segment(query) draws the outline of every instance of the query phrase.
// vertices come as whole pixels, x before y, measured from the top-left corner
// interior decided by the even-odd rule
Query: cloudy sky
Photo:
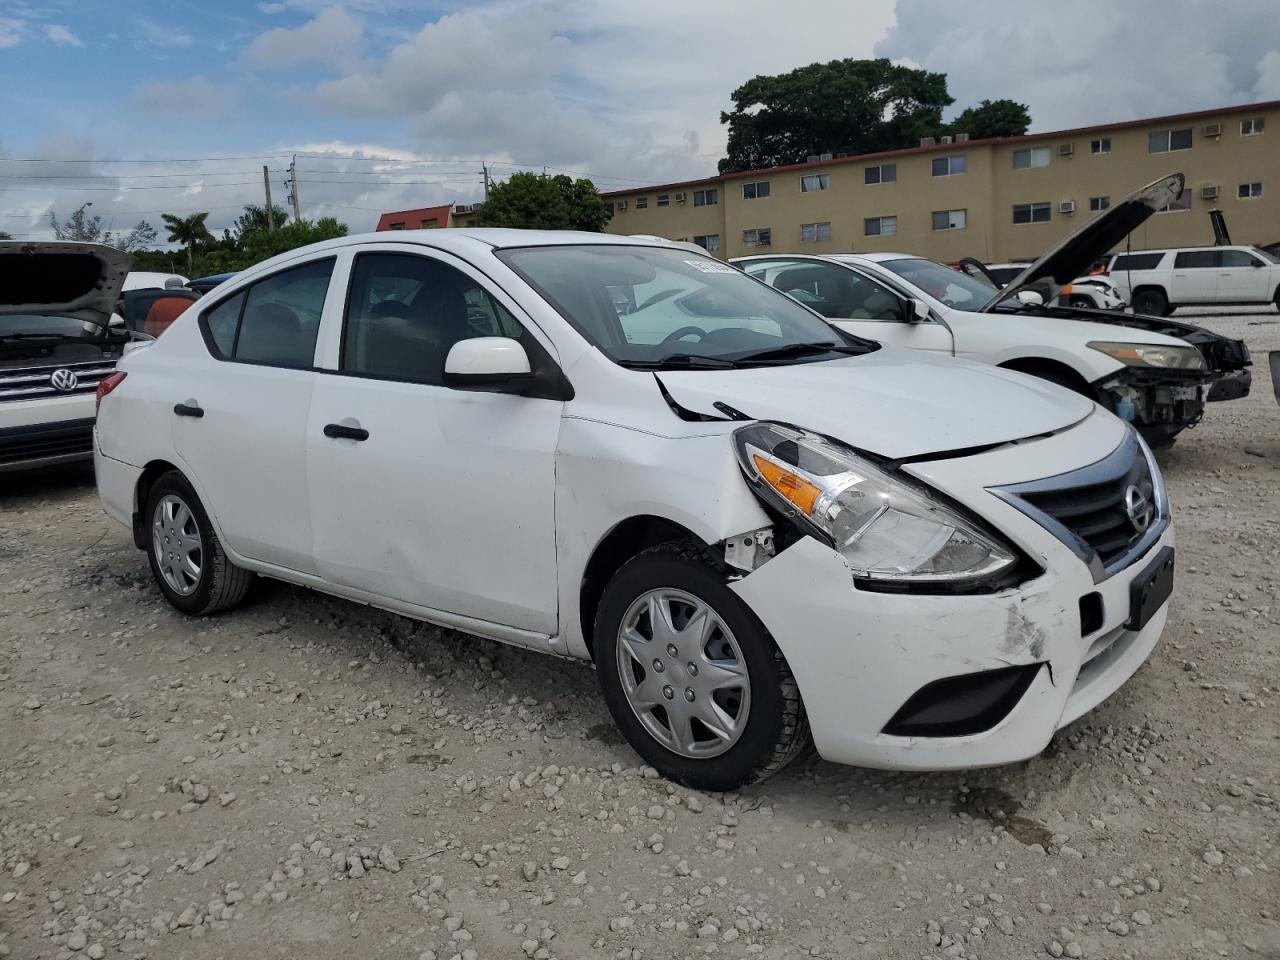
[[[46,237],[49,210],[65,214],[87,201],[116,229],[169,212],[208,210],[215,230],[231,222],[243,203],[262,201],[262,164],[268,164],[276,201],[285,199],[284,168],[296,152],[303,216],[337,215],[355,230],[371,228],[382,210],[479,199],[482,160],[500,177],[518,168],[581,172],[606,189],[710,174],[723,149],[725,133],[718,120],[733,88],[753,76],[840,57],[884,56],[947,73],[957,110],[984,98],[1012,97],[1028,104],[1038,131],[1280,97],[1280,34],[1274,26],[1274,0],[1079,0],[1070,11],[1050,0],[980,0],[965,5],[922,0],[650,0],[638,4],[603,0],[201,0],[85,2],[81,0],[0,0],[0,229],[19,237]]]

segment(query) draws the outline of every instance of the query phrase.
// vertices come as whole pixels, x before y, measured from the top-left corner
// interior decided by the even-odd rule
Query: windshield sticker
[[[727,273],[732,274],[738,272],[736,268],[728,264],[717,261],[705,259],[697,260],[684,260],[685,263],[704,273]]]

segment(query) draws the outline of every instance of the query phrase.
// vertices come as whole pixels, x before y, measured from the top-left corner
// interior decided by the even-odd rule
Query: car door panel
[[[556,445],[562,404],[558,401],[503,394],[449,389],[430,373],[411,383],[417,368],[437,368],[448,346],[433,342],[430,310],[418,311],[412,282],[398,285],[390,274],[379,282],[361,280],[365,259],[379,253],[360,253],[351,269],[349,314],[360,325],[344,343],[342,370],[319,374],[307,429],[307,473],[318,573],[328,581],[408,603],[547,635],[555,634],[557,618],[554,510]],[[480,282],[459,260],[411,254],[451,268],[473,286],[461,297],[447,297],[454,339],[493,334],[493,302],[475,294]],[[368,432],[365,440],[325,434],[330,424]],[[391,248],[380,254],[408,256]],[[383,297],[365,309],[369,297]]]
[[[1175,255],[1168,297],[1172,303],[1211,303],[1217,299],[1218,289],[1220,253],[1213,250],[1180,251]]]
[[[332,257],[291,266],[250,286],[246,292],[212,306],[200,319],[208,350],[172,381],[174,448],[218,523],[228,547],[242,557],[306,573],[315,572],[306,472],[306,430],[315,378],[311,371],[318,328],[327,301]]]
[[[1220,252],[1221,258],[1217,282],[1218,301],[1229,303],[1263,303],[1272,299],[1269,287],[1269,272],[1264,266],[1260,258],[1246,251],[1233,249],[1225,249]]]

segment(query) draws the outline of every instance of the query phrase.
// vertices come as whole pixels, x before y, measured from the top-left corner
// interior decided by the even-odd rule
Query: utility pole
[[[487,203],[489,196],[489,192],[490,180],[486,162],[482,162],[482,172],[484,188],[484,198]]]
[[[263,169],[265,197],[265,205],[268,231],[271,232],[275,229],[273,208],[268,167],[265,163]]]
[[[298,186],[296,176],[296,155],[294,155],[288,168],[289,178],[286,182],[288,183],[290,190],[288,198],[292,205],[296,223],[301,221],[298,191]]]

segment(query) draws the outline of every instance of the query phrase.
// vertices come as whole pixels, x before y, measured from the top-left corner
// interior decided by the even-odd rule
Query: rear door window
[[[1143,253],[1118,255],[1110,268],[1112,272],[1131,270],[1135,271],[1155,269],[1159,266],[1164,254],[1158,253]]]
[[[1174,265],[1175,269],[1202,269],[1215,268],[1221,265],[1221,252],[1214,250],[1193,250],[1179,252],[1176,256]]]
[[[316,341],[334,264],[331,258],[311,262],[279,272],[255,283],[244,292],[216,306],[202,316],[207,343],[221,359],[306,370],[313,366]]]

